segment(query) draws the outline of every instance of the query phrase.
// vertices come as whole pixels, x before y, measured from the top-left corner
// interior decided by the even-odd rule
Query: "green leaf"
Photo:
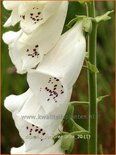
[[[103,95],[105,96],[101,96],[97,98],[97,103],[102,101],[104,98],[109,97],[109,95]]]
[[[90,70],[90,71],[95,73],[99,73],[99,71],[96,66],[90,63],[90,61],[86,61],[87,66],[85,66],[86,68]]]
[[[83,131],[87,132],[84,128],[79,125],[72,119],[71,120],[72,124],[76,130],[77,131]]]
[[[67,152],[65,153],[71,153],[73,149],[74,145],[75,137],[73,135],[69,134],[68,135],[64,135],[62,138],[61,148],[65,151]]]
[[[104,14],[105,15],[98,16],[95,18],[95,22],[99,23],[105,21],[112,19],[111,18],[109,15],[115,11],[113,10],[111,11],[109,11]]]

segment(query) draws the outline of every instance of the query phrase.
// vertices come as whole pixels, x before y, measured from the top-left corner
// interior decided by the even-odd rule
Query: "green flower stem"
[[[88,71],[88,80],[89,84],[88,82],[89,92],[89,103],[90,101],[89,110],[89,130],[91,137],[89,141],[88,142],[88,153],[91,154],[97,154],[97,74],[93,72],[93,73],[90,71]],[[88,45],[89,59],[90,63],[96,66],[96,50],[97,34],[97,24],[94,22],[93,21],[92,31],[88,39]],[[95,18],[95,3],[96,2],[92,1],[88,3],[88,16],[91,17]]]

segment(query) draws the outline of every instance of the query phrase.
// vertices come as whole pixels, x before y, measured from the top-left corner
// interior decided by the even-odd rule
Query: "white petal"
[[[27,92],[21,95],[17,96],[13,96],[12,100],[10,95],[9,99],[10,97],[9,102],[7,99],[7,105],[13,104],[14,108],[13,110],[8,108],[8,105],[7,108],[12,111],[12,115],[16,126],[19,131],[19,133],[24,142],[24,143],[21,147],[17,148],[12,148],[11,150],[11,154],[38,154],[42,152],[43,152],[44,149],[46,153],[48,152],[49,154],[49,152],[53,153],[56,148],[57,153],[60,153],[61,151],[60,147],[59,142],[54,145],[53,146],[53,142],[54,142],[52,138],[53,136],[53,134],[50,136],[46,133],[45,132],[42,128],[39,127],[29,123],[24,120],[22,116],[21,118],[17,116],[18,110],[19,112],[23,104],[25,104],[25,100],[30,96],[29,92],[31,91],[29,89]],[[61,125],[60,130],[62,130],[62,126]],[[52,129],[52,126],[49,127]],[[54,134],[58,133],[58,129],[57,132]]]
[[[3,0],[3,6],[8,10],[13,10],[13,9],[18,7],[21,3],[21,1],[9,1],[5,0],[4,2]]]
[[[19,39],[19,40],[14,43],[14,49],[10,52],[12,52],[12,55],[11,60],[12,58],[12,57],[16,57],[16,55],[19,55],[18,59],[21,63],[19,67],[17,62],[17,66],[16,63],[15,63],[17,70],[18,73],[22,73],[27,71],[31,68],[35,68],[40,62],[41,61],[42,61],[44,53],[41,53],[39,50],[39,44],[38,46],[35,36],[34,38],[34,35],[32,39],[36,42],[35,43],[31,43],[31,41],[25,41],[25,37],[26,37],[24,33]],[[21,41],[21,45],[20,43]]]
[[[56,103],[51,101],[45,104],[43,103],[46,102],[46,96],[44,96],[43,102],[39,102],[42,101],[41,98],[43,96],[34,96],[27,101],[22,108],[18,114],[19,117],[25,116],[24,119],[25,120],[30,123],[39,126],[44,129],[44,131],[50,135],[54,135],[52,134],[56,131],[63,119],[65,114],[68,107],[69,102],[72,91],[73,90],[69,90],[66,97],[65,95],[64,97],[61,101],[60,97],[58,97],[58,102]],[[41,104],[41,108],[40,106]],[[32,104],[33,103],[35,104]]]
[[[68,2],[62,2],[62,4],[59,8],[58,12],[51,17],[47,22],[39,27],[35,32],[30,35],[23,34],[20,38],[15,41],[13,47],[12,45],[12,49],[10,51],[10,55],[13,62],[16,66],[18,74],[19,73],[23,73],[27,71],[32,68],[34,68],[42,61],[43,55],[47,53],[54,47],[56,43],[59,39],[62,31],[65,20],[67,9]],[[57,21],[59,18],[59,22],[57,22]],[[57,23],[57,25],[56,26],[56,21]],[[38,46],[37,48],[35,47]],[[49,28],[49,32],[48,30]],[[44,35],[43,33],[44,31]],[[52,36],[51,34],[52,32]],[[50,40],[49,38],[50,36]]]
[[[17,8],[13,10],[11,14],[11,26],[13,26],[20,21],[20,17],[19,17]]]
[[[44,151],[41,152],[41,154],[64,154],[64,152],[61,148],[61,140],[63,139],[61,139],[57,141],[53,146],[49,148],[44,150]]]
[[[85,55],[86,47],[86,43],[85,38],[82,31],[82,23],[79,23],[74,26],[74,27],[64,34],[63,34],[61,38],[53,50],[48,54],[47,54],[42,62],[38,67],[36,71],[31,71],[29,75],[28,73],[28,81],[31,89],[35,89],[36,91],[36,84],[33,85],[32,79],[36,79],[37,82],[38,80],[38,75],[42,73],[46,75],[51,75],[61,80],[59,81],[64,84],[68,86],[67,87],[71,88],[75,82],[77,78],[78,77],[82,67]]]
[[[25,145],[24,143],[21,147],[15,148],[16,147],[11,148],[11,149],[10,153],[13,154],[25,154]]]
[[[5,33],[4,33],[2,37],[4,42],[7,44],[10,44],[14,42],[22,33],[22,31],[14,32],[15,31],[10,31]]]
[[[16,67],[19,72],[24,73],[25,71],[22,72],[21,68],[22,70],[22,61],[20,52],[17,51],[17,47],[16,49],[14,45],[15,43],[15,41],[16,43],[18,39],[22,34],[22,30],[21,30],[17,32],[14,32],[12,31],[4,33],[3,35],[3,39],[6,44],[8,44],[9,48],[9,54],[11,59],[13,63]]]
[[[11,16],[10,16],[3,26],[6,27],[8,27],[12,25],[12,23]]]
[[[48,149],[48,148],[52,147],[53,143],[53,141],[51,137],[47,139],[45,139],[41,141],[41,139],[30,139],[30,142],[28,139],[25,143],[26,147],[26,153],[29,154],[39,154],[44,150]]]
[[[33,124],[31,124],[25,121],[25,118],[26,114],[21,116],[21,118],[17,116],[17,113],[21,112],[20,111],[20,110],[27,100],[28,101],[32,96],[32,94],[30,90],[28,90],[28,91],[21,95],[15,96],[17,95],[11,95],[5,99],[4,104],[7,109],[12,112],[12,115],[16,126],[19,131],[19,133],[22,139],[25,141],[28,139],[39,139],[41,142],[41,139],[46,139],[47,136],[48,138],[48,134],[41,128],[39,127],[41,126],[36,126]],[[28,119],[30,119],[30,116],[28,116]],[[36,119],[35,117],[34,119]]]
[[[11,154],[42,154],[40,153],[44,150],[48,150],[46,149],[53,147],[53,140],[49,139],[46,139],[42,141],[39,139],[29,139],[31,140],[26,140],[24,144],[20,147],[16,148],[12,148],[11,150]]]
[[[54,144],[52,142],[51,144],[49,140],[45,140],[42,142],[37,141],[39,140],[32,140],[31,142],[31,140],[24,143],[25,144],[18,148],[12,148],[11,150],[11,154],[64,154],[63,150],[61,148],[61,139],[59,140]]]
[[[54,107],[58,106],[57,107],[63,104],[68,97],[70,93],[70,89],[69,91],[66,86],[60,81],[62,79],[58,79],[55,77],[53,77],[49,75],[41,73],[37,74],[36,75],[36,70],[34,75],[34,72],[32,75],[30,72],[31,80],[29,80],[29,86],[30,86],[32,91],[37,98],[39,98],[39,104],[38,101],[37,100],[37,105],[40,104],[44,109],[46,112],[47,113],[51,112],[54,108]]]
[[[22,118],[24,117],[19,118],[17,115],[17,114],[20,110],[23,105],[24,105],[25,101],[29,99],[32,95],[29,89],[27,92],[23,94],[18,96],[12,95],[6,98],[5,102],[5,106],[8,110],[12,112],[12,115],[16,126],[19,131],[19,133],[21,137],[24,141],[31,139],[39,139],[37,140],[41,142],[41,139],[45,139],[47,137],[47,133],[45,133],[45,131],[38,126],[36,126],[27,122]],[[29,143],[28,144],[29,146]]]
[[[21,27],[25,33],[30,33],[36,29],[40,25],[45,22],[45,18],[44,20],[42,12],[45,5],[45,3],[35,2],[27,2],[29,3],[25,3],[21,5],[20,6],[18,11],[21,18]]]
[[[61,123],[61,122],[66,111],[68,105],[68,101],[66,99],[66,103],[63,106],[58,108],[56,112],[56,110],[50,113],[50,114],[55,116],[56,117],[61,115],[63,116],[55,120],[53,119],[42,119],[38,117],[38,114],[44,115],[45,117],[45,112],[41,113],[42,112],[38,109],[36,109],[34,108],[38,108],[35,102],[35,100],[32,100],[31,104],[32,108],[30,109],[27,106],[26,113],[20,115],[20,118],[19,115],[20,111],[21,113],[22,108],[26,103],[26,102],[30,101],[30,100],[33,96],[32,91],[31,93],[30,88],[28,91],[21,95],[15,96],[17,95],[12,95],[6,98],[5,101],[5,106],[8,110],[12,112],[12,115],[16,126],[19,131],[19,133],[21,137],[24,141],[27,139],[45,139],[49,137],[49,135],[53,135],[54,133],[58,128]],[[29,113],[31,109],[31,112],[33,113],[28,114],[28,111]],[[35,97],[34,97],[34,99],[39,99]],[[37,111],[36,114],[35,112],[34,114],[35,110]],[[56,121],[55,122],[55,123],[52,122]],[[48,115],[49,117],[49,114]],[[25,121],[26,120],[28,121]],[[34,123],[31,123],[32,122]]]
[[[16,23],[20,21],[19,15],[18,12],[18,7],[20,6],[21,2],[21,1],[16,2],[10,1],[11,2],[7,1],[3,1],[3,3],[4,7],[8,10],[12,10],[12,12],[10,16],[6,22],[5,21],[4,27],[14,26]]]
[[[64,116],[63,114],[65,113],[67,108],[71,93],[71,89],[79,74],[84,60],[85,52],[86,49],[85,46],[86,45],[82,30],[82,23],[78,23],[80,24],[77,24],[70,30],[63,35],[58,43],[54,49],[47,55],[46,56],[42,63],[39,65],[37,70],[31,71],[30,72],[27,77],[30,88],[32,91],[36,96],[34,96],[29,100],[25,104],[22,108],[20,114],[19,112],[19,116],[23,115],[26,113],[28,115],[37,116],[38,114],[43,115],[47,114],[47,116],[51,115],[56,116],[60,115]],[[36,125],[40,124],[43,129],[45,129],[46,128],[50,134],[52,133],[55,128],[62,119],[56,120],[54,124],[52,119],[48,120],[44,118],[45,119],[38,119],[38,121],[34,119],[24,119],[27,121]],[[34,108],[32,112],[31,110],[32,108],[32,104],[31,104],[34,99]],[[52,129],[50,132],[50,128],[48,124],[52,125]],[[39,98],[36,100],[35,102],[35,98]],[[40,109],[40,104],[42,108]],[[28,112],[27,110],[28,107]]]
[[[52,2],[34,2],[36,3],[32,2],[30,4],[30,2],[20,5],[19,10],[19,14],[21,18],[21,27],[25,33],[30,33],[37,28],[42,24],[46,22],[54,13],[54,16],[61,6],[62,5],[66,6],[68,2],[64,2],[54,1]],[[23,10],[25,11],[22,11]]]
[[[16,49],[14,47],[14,43],[10,45],[9,48],[9,54],[11,59],[17,70],[17,73],[18,71],[21,75],[22,74],[26,72],[25,70],[22,70],[22,62],[20,53],[18,53]]]
[[[33,140],[33,144],[35,142],[36,144],[37,139],[39,143],[42,144],[44,140],[45,141],[48,140],[48,143],[50,141],[50,144],[54,142],[52,140],[49,140],[49,136],[47,132],[46,134],[46,131],[39,126],[41,125],[37,126],[33,125],[35,124],[28,123],[28,122],[24,120],[24,116],[26,116],[26,114],[20,118],[20,117],[17,116],[17,112],[15,112],[13,113],[13,117],[15,124],[15,125],[18,130],[21,137],[24,141],[25,142],[27,147],[26,147],[29,151],[30,147],[27,146],[32,144],[30,144]],[[28,119],[30,119],[30,116],[28,116]],[[35,145],[30,148],[33,149],[31,148],[35,146]]]
[[[31,91],[29,90],[24,93],[24,94],[16,96],[17,95],[11,95],[7,97],[6,98],[4,102],[4,105],[6,108],[7,109],[11,112],[13,112],[19,109],[20,107],[21,109],[21,107],[24,103],[27,98],[31,95]],[[17,100],[19,102],[17,105]]]

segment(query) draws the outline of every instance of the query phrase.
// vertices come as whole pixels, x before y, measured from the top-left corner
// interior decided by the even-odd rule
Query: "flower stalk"
[[[98,114],[97,109],[97,73],[95,72],[88,71],[88,81],[89,97],[89,103],[90,101],[89,110],[89,130],[91,137],[89,141],[88,142],[88,153],[91,154],[97,154],[97,112]],[[92,25],[92,31],[89,37],[88,38],[88,43],[89,59],[90,63],[96,66],[96,50],[97,34],[97,23],[93,22]],[[92,1],[88,3],[88,16],[91,17],[95,18],[95,3],[96,2]],[[93,116],[95,117],[90,117]]]

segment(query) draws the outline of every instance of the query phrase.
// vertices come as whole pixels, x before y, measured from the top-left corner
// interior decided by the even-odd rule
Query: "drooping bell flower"
[[[58,7],[57,8],[50,18],[49,16],[49,19],[38,27],[37,27],[35,31],[29,35],[24,33],[23,34],[23,30],[21,30],[18,32],[13,32],[11,31],[4,34],[3,37],[4,42],[8,44],[9,48],[9,53],[12,61],[15,66],[16,66],[17,72],[22,74],[23,73],[27,72],[29,69],[37,67],[38,64],[43,60],[43,56],[49,52],[55,45],[59,39],[63,28],[66,16],[68,6],[68,2],[66,1],[65,1],[60,2],[45,2],[51,4],[52,8],[54,6],[56,6]],[[51,11],[52,13],[53,9],[51,10],[47,9],[47,12]],[[57,6],[57,4],[57,3],[60,4]],[[27,23],[27,27],[28,29],[28,25]]]
[[[13,118],[14,118],[16,127],[20,130],[19,135],[24,139],[29,136],[33,137],[34,136],[39,136],[38,133],[39,132],[36,132],[31,135],[30,130],[31,128],[32,130],[32,124],[33,124],[33,132],[35,128],[35,126],[37,126],[45,133],[44,137],[50,135],[48,136],[53,136],[54,132],[58,129],[59,126],[62,121],[68,107],[68,105],[71,95],[71,90],[68,91],[64,98],[62,98],[63,105],[61,106],[60,106],[52,111],[49,109],[51,112],[47,114],[44,109],[40,106],[39,107],[38,101],[40,100],[36,94],[32,93],[31,89],[30,88],[27,92],[19,96],[15,95],[8,96],[5,100],[5,105],[6,109],[7,109],[13,113]],[[27,108],[27,113],[21,115],[20,112],[26,105],[27,107],[28,102],[31,102],[31,105],[29,105],[29,111],[30,113],[30,107],[32,112],[30,115]],[[37,108],[37,112],[39,109],[39,114],[35,113],[35,108]],[[31,123],[30,122],[32,121],[35,120],[35,123]],[[36,123],[38,120],[40,124]],[[15,117],[14,115],[14,111],[15,111]],[[14,110],[16,109],[18,109],[18,110]],[[40,137],[41,138],[42,140],[42,137]],[[26,127],[23,127],[24,126]]]
[[[4,25],[5,27],[13,25],[11,26],[13,26],[18,22],[20,21],[20,25],[22,29],[25,33],[30,33],[32,32],[41,25],[48,21],[49,19],[50,18],[56,14],[57,12],[61,11],[62,13],[61,19],[62,18],[63,18],[67,11],[68,3],[68,1],[3,1],[3,3],[4,7],[8,10],[12,10],[11,16],[9,18]],[[64,10],[60,10],[60,9],[62,6]],[[59,19],[58,17],[57,22],[59,22],[60,17]]]
[[[30,95],[30,98],[32,94],[30,89],[28,91],[21,95],[17,95],[19,96],[12,95],[8,96],[5,100],[5,106],[11,113],[12,111],[12,116],[14,120],[15,124],[24,143],[21,147],[15,148],[13,147],[11,150],[11,154],[39,154],[50,153],[57,154],[62,153],[63,155],[63,151],[61,148],[61,140],[57,141],[54,145],[53,136],[49,136],[43,129],[38,126],[36,126],[27,122],[21,118],[17,116],[17,112],[18,113],[25,102],[29,97]],[[59,126],[59,129],[62,130],[62,126]],[[59,133],[58,132],[54,133],[55,134]],[[52,126],[51,127],[52,129]]]
[[[28,100],[22,107],[18,115],[19,116],[29,115],[38,117],[38,115],[40,115],[48,117],[51,115],[56,116],[56,117],[61,116],[57,119],[46,119],[48,118],[40,119],[38,118],[37,120],[32,118],[30,119],[24,118],[26,121],[35,125],[39,125],[44,129],[50,134],[52,134],[58,127],[58,126],[61,122],[66,112],[70,98],[72,90],[72,88],[78,77],[82,67],[85,55],[86,47],[86,43],[85,38],[83,34],[83,30],[82,22],[75,24],[74,27],[62,35],[59,41],[55,47],[55,48],[51,50],[51,52],[47,54],[42,62],[38,67],[36,70],[30,70],[27,77],[28,83],[31,90],[34,95],[28,99]],[[51,130],[51,126],[52,124],[52,128]]]

